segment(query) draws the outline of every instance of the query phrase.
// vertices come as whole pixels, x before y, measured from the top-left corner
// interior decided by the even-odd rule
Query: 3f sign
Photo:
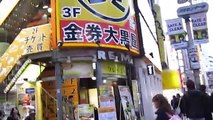
[[[65,18],[77,18],[77,16],[81,14],[81,8],[79,7],[63,7],[62,10],[63,14],[61,15]]]

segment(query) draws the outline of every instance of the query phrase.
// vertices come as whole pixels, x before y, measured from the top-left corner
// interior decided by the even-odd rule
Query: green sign
[[[103,62],[102,63],[102,72],[103,74],[114,75],[119,75],[126,76],[126,69],[124,64],[118,63],[107,61]]]

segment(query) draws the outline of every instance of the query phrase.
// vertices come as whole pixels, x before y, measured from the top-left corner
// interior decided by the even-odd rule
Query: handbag
[[[179,115],[181,112],[180,107],[181,97],[179,101],[178,100],[178,105],[176,109],[175,110],[175,114]]]
[[[171,118],[168,120],[182,120],[179,116],[175,114],[173,115],[171,115],[167,113],[167,115]]]

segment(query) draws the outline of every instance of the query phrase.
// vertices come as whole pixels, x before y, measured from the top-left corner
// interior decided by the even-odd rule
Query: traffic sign
[[[179,18],[180,17],[184,17],[188,16],[192,14],[195,14],[203,12],[207,12],[209,7],[208,3],[203,2],[203,3],[196,4],[188,6],[186,6],[178,8],[177,13]]]

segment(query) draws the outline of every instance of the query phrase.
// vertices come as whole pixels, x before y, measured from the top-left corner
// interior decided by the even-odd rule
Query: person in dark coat
[[[10,114],[7,119],[8,120],[19,120],[21,117],[17,107],[13,107],[15,108],[12,108]]]
[[[35,109],[30,109],[29,112],[29,116],[26,117],[25,120],[36,120],[35,116],[36,114]]]
[[[180,106],[181,112],[182,114],[191,120],[205,120],[205,114],[207,110],[207,100],[205,96],[201,91],[197,90],[195,90],[195,85],[193,81],[191,80],[187,80],[186,85],[188,90],[183,96],[181,100]]]
[[[174,111],[177,107],[177,103],[176,105],[177,102],[177,99],[175,95],[173,95],[173,99],[171,101],[171,105]]]
[[[212,103],[211,102],[211,98],[206,92],[206,86],[204,85],[200,85],[200,91],[204,94],[206,98],[208,103],[207,104],[207,111],[204,113],[206,113],[205,116],[205,120],[213,120],[212,118],[211,109]]]
[[[154,96],[152,100],[154,104],[154,105],[157,110],[155,113],[157,116],[156,120],[169,120],[170,118],[169,116],[175,115],[174,114],[170,105],[167,99],[161,94],[158,94]]]

